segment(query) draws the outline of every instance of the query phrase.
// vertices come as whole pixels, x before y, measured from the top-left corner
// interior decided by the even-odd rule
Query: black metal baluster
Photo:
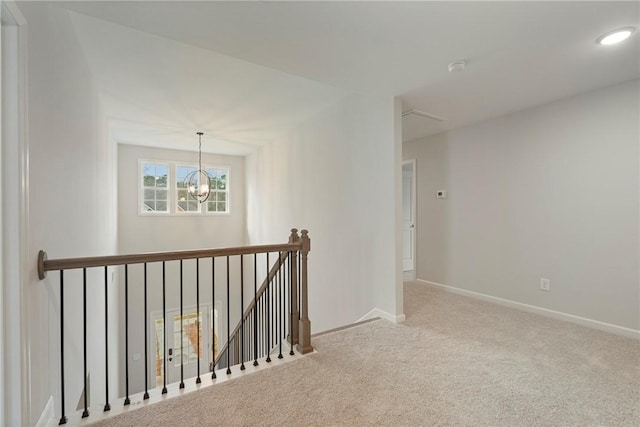
[[[254,342],[253,350],[254,358],[253,366],[258,366],[258,356],[257,352],[258,346],[258,336],[257,329],[258,311],[257,288],[257,252],[254,255],[254,326],[253,330]]]
[[[212,345],[211,343],[212,349],[212,373],[211,378],[216,379],[215,367],[216,351],[216,344],[215,325],[216,327],[215,320],[215,259],[216,258],[212,257],[212,309],[211,313],[212,317]]]
[[[240,356],[241,364],[240,370],[245,370],[244,360],[245,350],[245,345],[244,322],[244,265],[243,261],[244,257],[241,253],[240,258],[240,280],[241,302],[240,318],[241,326],[241,337],[240,341],[241,345],[241,352]]]
[[[269,327],[270,335],[270,341],[271,345],[269,349],[270,351],[275,345],[275,322],[274,315],[275,311],[274,306],[274,295],[275,287],[277,283],[277,270],[272,279],[269,283],[268,288],[268,296],[270,315],[270,329]]]
[[[259,345],[258,349],[260,359],[264,353],[264,330],[263,326],[264,324],[263,311],[264,313],[263,306],[263,299],[264,293],[259,297],[258,312],[258,323],[259,321],[258,327]]]
[[[201,325],[200,316],[199,293],[199,260],[197,257],[196,262],[196,320],[197,342],[197,373],[196,384],[201,384],[200,371],[200,331]]]
[[[231,374],[230,365],[230,279],[229,256],[227,256],[226,258],[227,290],[227,372],[226,370],[227,375]]]
[[[270,335],[271,343],[270,350],[275,346],[276,342],[276,335],[275,330],[276,326],[275,315],[274,299],[275,287],[277,284],[277,270],[273,277],[268,286],[269,294],[270,323]]]
[[[279,252],[279,262],[278,277],[279,281],[278,288],[278,299],[277,297],[278,302],[277,306],[278,306],[279,336],[278,335],[279,343],[279,353],[278,358],[281,359],[283,358],[282,351],[283,324],[282,313],[282,254],[283,253]]]
[[[88,406],[87,373],[87,285],[86,268],[83,268],[83,348],[84,370],[84,410],[81,418],[85,418],[89,416]]]
[[[183,325],[184,320],[183,317],[183,261],[181,258],[180,263],[180,370],[181,378],[179,388],[182,389],[185,387],[184,382],[184,358]]]
[[[267,363],[271,362],[270,353],[271,348],[270,347],[270,324],[269,320],[270,315],[269,304],[269,295],[270,287],[271,283],[269,279],[270,264],[269,263],[269,252],[266,253],[267,277],[266,296],[265,306],[266,308],[266,348],[267,356],[266,361]]]
[[[289,263],[288,268],[289,284],[288,289],[289,311],[289,327],[290,355],[292,356],[295,354],[293,348],[293,340],[294,342],[293,333],[293,319],[292,282],[292,274],[293,264],[295,261],[293,252],[289,252],[289,256],[288,259]]]
[[[298,252],[298,265],[297,269],[298,275],[297,285],[298,303],[298,308],[302,307],[302,294],[301,290],[302,278],[301,272],[302,274],[301,261],[301,252]],[[296,320],[300,320],[301,310],[300,308],[298,314],[298,319]]]
[[[148,386],[148,318],[147,287],[147,263],[144,263],[144,350],[145,364],[144,362],[145,370],[145,392],[143,396],[143,400],[149,399]]]
[[[130,405],[129,390],[129,371],[128,334],[128,266],[129,265],[125,264],[125,385],[126,395],[124,405]]]
[[[106,265],[104,268],[104,275],[105,291],[104,295],[105,299],[105,401],[104,412],[109,411],[111,408],[109,402],[109,384],[108,361],[109,357],[108,346],[108,268]]]
[[[61,376],[61,417],[59,421],[59,425],[67,424],[67,418],[65,414],[65,397],[64,374],[64,270],[60,270],[60,352],[61,356],[60,360]]]
[[[163,308],[163,385],[162,394],[167,394],[167,345],[166,347],[167,339],[167,333],[166,310],[166,269],[165,260],[162,263],[162,278]]]

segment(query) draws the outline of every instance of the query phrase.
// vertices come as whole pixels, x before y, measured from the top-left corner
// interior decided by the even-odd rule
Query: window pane
[[[219,212],[226,212],[226,202],[218,202],[217,205],[218,209],[216,210]]]
[[[180,202],[187,201],[188,197],[189,198],[188,194],[186,190],[178,190],[178,201]]]
[[[218,192],[217,195],[217,201],[226,201],[226,193],[224,192]]]
[[[216,202],[208,201],[207,204],[207,211],[210,212],[215,212],[216,210]]]
[[[160,201],[156,202],[156,210],[159,212],[167,212],[168,210],[168,205],[166,201]]]
[[[156,186],[159,187],[166,187],[167,185],[168,170],[168,166],[164,165],[156,165],[155,172]]]
[[[155,177],[153,176],[148,175],[144,175],[143,180],[143,186],[146,187],[151,187],[155,186]]]
[[[189,211],[191,212],[198,211],[198,202],[196,201],[189,201],[188,203]]]
[[[168,198],[168,191],[166,190],[156,190],[155,193],[155,197],[157,201],[166,201]]]
[[[155,200],[155,190],[144,189],[144,199],[147,200]]]
[[[177,208],[178,212],[183,212],[187,210],[187,202],[185,201],[180,201],[178,202],[178,206]]]
[[[156,204],[154,200],[145,200],[144,203],[144,210],[147,211],[155,211],[156,209]]]
[[[179,186],[182,184],[188,174],[198,169],[196,167],[178,166],[177,166],[176,169],[176,181]]]

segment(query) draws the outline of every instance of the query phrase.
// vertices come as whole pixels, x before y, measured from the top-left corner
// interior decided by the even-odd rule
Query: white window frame
[[[173,180],[172,175],[172,166],[170,162],[152,159],[138,159],[138,214],[142,216],[167,216],[172,214],[171,207],[172,193],[170,185]],[[144,206],[144,169],[144,164],[153,164],[167,166],[167,201],[168,211],[145,211]]]
[[[226,171],[226,212],[208,211],[207,206],[207,201],[199,205],[198,211],[184,212],[178,211],[177,167],[183,167],[198,168],[198,164],[190,162],[173,161],[157,159],[142,158],[138,160],[138,216],[178,216],[182,217],[187,216],[226,216],[231,215],[231,188],[230,181],[232,173],[232,168],[228,165],[202,164],[203,170],[214,169]],[[168,167],[168,180],[167,184],[168,212],[144,211],[144,190],[143,183],[144,165],[149,163],[162,165]]]

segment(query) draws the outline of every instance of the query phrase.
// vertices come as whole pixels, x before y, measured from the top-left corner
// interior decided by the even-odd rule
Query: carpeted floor
[[[407,425],[530,426],[640,426],[640,342],[441,291],[409,282],[405,287],[406,324],[398,325],[379,320],[317,337],[313,340],[317,353],[296,361],[143,408],[94,424],[104,426],[323,425]]]

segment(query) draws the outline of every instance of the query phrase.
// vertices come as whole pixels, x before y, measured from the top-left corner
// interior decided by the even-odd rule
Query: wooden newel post
[[[308,316],[308,287],[307,260],[310,249],[310,240],[307,230],[302,230],[301,233],[302,244],[301,253],[301,282],[300,286],[301,298],[301,315],[299,329],[299,343],[297,348],[300,353],[305,354],[313,351],[310,337],[311,333],[310,322]]]
[[[293,344],[299,344],[299,319],[300,319],[298,303],[298,284],[297,251],[290,254],[291,278],[291,317],[290,321],[291,327],[291,333],[290,342]],[[293,228],[289,239],[289,243],[298,243],[300,240],[297,229]]]

